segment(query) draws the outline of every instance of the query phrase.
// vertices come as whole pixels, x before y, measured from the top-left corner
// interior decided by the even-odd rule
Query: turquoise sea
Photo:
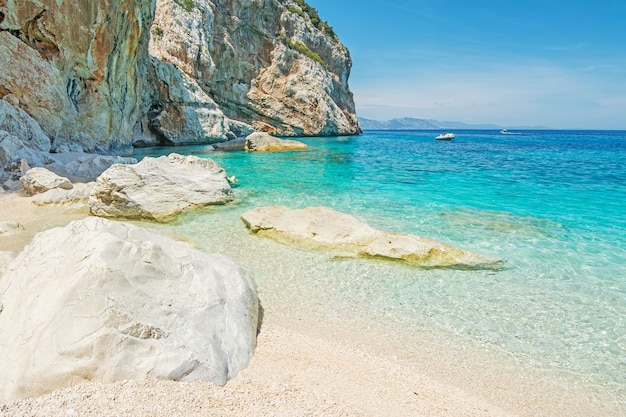
[[[459,341],[480,351],[503,355],[544,380],[562,380],[570,392],[611,403],[616,416],[626,413],[626,131],[521,131],[511,135],[476,130],[455,132],[456,139],[449,142],[433,140],[438,131],[369,131],[358,137],[315,137],[300,139],[309,145],[308,151],[252,154],[241,152],[203,154],[204,147],[150,148],[136,150],[138,158],[175,152],[212,158],[237,180],[234,203],[185,215],[170,225],[153,226],[184,237],[209,251],[225,253],[241,264],[257,282],[262,303],[304,323],[328,322],[346,330],[369,323],[411,351],[427,333],[445,341]],[[496,271],[418,269],[386,261],[331,259],[328,254],[287,247],[249,234],[238,217],[245,209],[268,205],[283,205],[294,208],[323,205],[351,214],[377,228],[426,236],[475,252],[505,260],[504,269]]]

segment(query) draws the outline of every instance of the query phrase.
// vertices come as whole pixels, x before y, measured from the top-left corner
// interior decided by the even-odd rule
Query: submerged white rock
[[[24,230],[24,227],[20,222],[16,221],[0,221],[0,236],[8,236],[16,233],[16,231],[23,230]]]
[[[217,163],[209,159],[171,154],[157,158],[145,158],[137,164],[115,164],[99,176],[89,199],[91,213],[98,216],[111,218],[144,219],[160,221],[169,221],[183,211],[215,204],[225,204],[234,198],[226,173]]]
[[[203,253],[190,246],[130,224],[92,217],[38,234],[19,256],[10,263],[0,281],[0,367],[0,403],[42,394],[89,380],[103,382],[133,379],[168,379],[186,381],[200,380],[223,384],[247,366],[255,345],[258,316],[258,300],[253,284],[241,268],[224,256]]]
[[[301,142],[294,140],[286,140],[275,137],[263,132],[256,132],[247,136],[245,141],[244,150],[251,152],[265,152],[274,151],[295,150],[306,149],[307,145]]]
[[[242,214],[241,218],[251,232],[283,242],[308,247],[328,248],[345,257],[353,257],[360,256],[405,261],[421,267],[466,268],[498,268],[501,261],[476,254],[424,237],[377,230],[351,216],[326,207],[313,207],[297,210],[279,206],[255,208]]]

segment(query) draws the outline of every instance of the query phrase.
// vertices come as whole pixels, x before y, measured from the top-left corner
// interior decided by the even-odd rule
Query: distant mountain
[[[502,126],[487,124],[469,124],[460,122],[446,121],[440,121],[432,119],[406,118],[401,118],[384,121],[380,121],[358,117],[362,130],[430,130],[453,129],[501,129]]]
[[[404,118],[397,118],[385,121],[381,121],[359,117],[358,118],[362,130],[473,130],[499,130],[504,128],[508,129],[523,130],[543,130],[550,129],[549,127],[541,126],[502,126],[490,124],[470,124],[461,122],[447,121],[440,121],[432,119],[423,119],[406,117]]]

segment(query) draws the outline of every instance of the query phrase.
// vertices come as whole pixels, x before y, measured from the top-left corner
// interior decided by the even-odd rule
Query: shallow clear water
[[[238,179],[233,204],[187,215],[167,227],[212,251],[226,253],[245,267],[258,283],[262,300],[293,304],[291,314],[318,314],[323,319],[366,315],[399,332],[417,326],[503,351],[532,366],[566,372],[610,393],[623,408],[626,396],[626,132],[528,131],[518,135],[504,135],[491,131],[458,131],[453,142],[434,141],[435,132],[367,132],[360,137],[307,138],[308,151],[263,154],[221,153],[202,155],[202,147],[137,149],[138,156],[164,154],[174,151],[212,158]],[[283,205],[294,208],[325,205],[350,214],[378,228],[426,236],[482,254],[507,260],[502,271],[423,270],[383,261],[330,259],[327,253],[302,251],[249,235],[238,216],[248,208],[267,205]]]

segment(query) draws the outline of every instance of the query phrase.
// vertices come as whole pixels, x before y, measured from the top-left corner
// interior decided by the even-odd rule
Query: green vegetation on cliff
[[[304,44],[298,41],[293,41],[283,34],[281,37],[288,47],[299,52],[300,53],[317,62],[323,66],[323,67],[328,69],[328,65],[324,61],[319,54],[311,50]]]
[[[174,0],[176,4],[177,4],[186,11],[189,12],[193,9],[194,5],[194,0]]]
[[[158,38],[162,38],[162,37],[164,33],[163,29],[158,26],[154,26],[152,29],[152,33]]]
[[[297,14],[303,18],[309,18],[313,25],[322,32],[336,42],[340,41],[339,40],[332,27],[326,21],[322,21],[316,9],[308,4],[303,0],[294,0],[298,7],[292,6],[289,7],[289,11],[293,13]]]

